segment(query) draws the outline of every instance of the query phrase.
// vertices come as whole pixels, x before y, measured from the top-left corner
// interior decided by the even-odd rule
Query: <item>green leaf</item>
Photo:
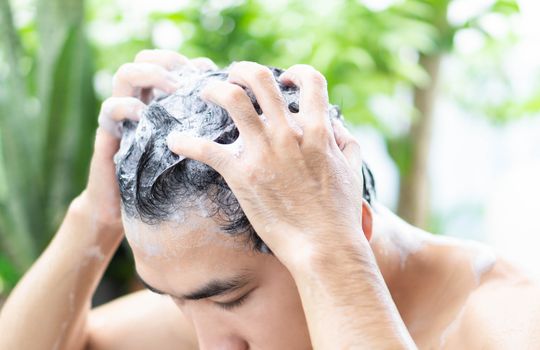
[[[498,0],[492,5],[491,10],[491,12],[499,13],[507,15],[518,13],[520,10],[519,6],[517,2],[513,0]]]

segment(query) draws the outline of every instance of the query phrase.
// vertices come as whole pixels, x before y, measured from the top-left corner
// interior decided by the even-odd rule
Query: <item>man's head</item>
[[[238,202],[221,175],[205,164],[173,154],[166,145],[167,136],[173,131],[180,131],[229,145],[239,137],[238,131],[225,109],[199,99],[199,93],[210,81],[227,79],[227,70],[207,73],[185,70],[177,73],[183,75],[184,87],[174,94],[153,102],[138,123],[125,122],[121,149],[116,156],[118,181],[122,198],[126,235],[133,250],[139,274],[153,288],[174,296],[177,303],[194,323],[202,349],[219,344],[242,348],[249,343],[251,347],[286,348],[309,348],[309,340],[300,301],[292,278],[286,269],[271,253],[253,229]],[[292,113],[298,110],[298,88],[278,84]],[[374,183],[368,168],[364,166],[364,197],[369,203],[374,195]],[[339,108],[331,105],[329,118],[341,119]],[[260,115],[261,111],[253,94],[246,91]],[[272,69],[276,79],[282,70]]]

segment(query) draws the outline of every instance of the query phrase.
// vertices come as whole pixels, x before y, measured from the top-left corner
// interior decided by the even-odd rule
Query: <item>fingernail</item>
[[[206,72],[216,70],[218,69],[218,67],[213,61],[208,58],[204,57],[201,57],[193,59],[192,58],[191,63],[197,68],[201,71]]]

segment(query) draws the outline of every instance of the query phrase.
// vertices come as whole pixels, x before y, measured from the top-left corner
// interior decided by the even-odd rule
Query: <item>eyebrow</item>
[[[136,270],[136,275],[139,280],[146,288],[155,293],[165,295],[170,295],[178,299],[185,300],[198,300],[229,293],[235,290],[241,289],[243,287],[248,284],[251,279],[251,274],[245,272],[227,279],[219,280],[212,280],[199,288],[189,293],[180,296],[176,296],[162,291],[150,285],[141,278],[141,277]]]

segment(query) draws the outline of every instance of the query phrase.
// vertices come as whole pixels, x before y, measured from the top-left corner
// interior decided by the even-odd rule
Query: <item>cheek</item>
[[[263,348],[291,348],[298,349],[309,348],[309,335],[305,318],[300,298],[293,280],[287,276],[280,276],[271,283],[266,284],[253,292],[252,299],[245,305],[246,309],[239,317],[241,317],[242,327],[248,339],[253,339],[255,344]]]

